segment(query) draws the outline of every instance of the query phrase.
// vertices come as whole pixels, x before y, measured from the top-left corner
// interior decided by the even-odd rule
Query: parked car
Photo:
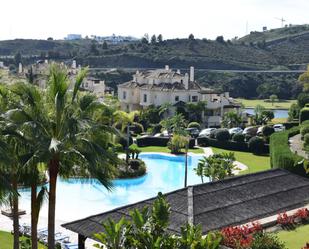
[[[245,128],[242,133],[245,135],[255,136],[257,133],[258,127],[251,126],[246,128]]]
[[[203,129],[199,134],[200,137],[209,137],[211,133],[215,131],[217,129],[215,128],[205,128],[207,129]]]
[[[156,137],[169,137],[169,135],[167,131],[168,130],[164,130],[164,131],[161,132],[163,133],[157,133],[153,136]]]
[[[230,135],[234,135],[234,134],[243,132],[243,129],[239,127],[235,127],[237,128],[233,128],[229,129],[229,131]]]
[[[257,135],[259,135],[259,136],[263,134],[263,130],[264,126],[260,126],[259,128],[258,126]]]
[[[199,136],[199,130],[196,128],[187,128],[185,129],[193,139],[194,138],[195,138]]]
[[[282,124],[275,124],[273,127],[276,133],[277,132],[284,131],[285,130],[285,126]]]

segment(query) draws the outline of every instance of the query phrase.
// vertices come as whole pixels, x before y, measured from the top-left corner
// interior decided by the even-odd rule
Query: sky
[[[91,36],[92,35],[105,36],[113,34],[120,35],[130,35],[139,38],[146,34],[162,34],[164,39],[188,37],[191,32],[197,38],[204,38],[213,39],[220,35],[226,38],[240,37],[246,35],[246,31],[261,31],[263,26],[270,28],[281,28],[281,21],[277,19],[282,17],[286,20],[285,24],[302,24],[309,23],[309,0],[0,0],[0,40],[20,38],[46,39],[50,37],[57,39],[62,39],[68,34],[74,33]]]

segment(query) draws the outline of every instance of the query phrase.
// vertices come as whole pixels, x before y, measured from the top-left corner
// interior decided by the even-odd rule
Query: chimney
[[[180,74],[180,70],[178,68],[177,70],[177,74]]]
[[[76,69],[76,60],[73,60],[72,63],[72,69]]]
[[[190,89],[189,88],[189,77],[188,73],[185,73],[185,76],[183,82],[186,90]]]
[[[194,82],[194,68],[192,65],[190,68],[190,82]]]
[[[169,70],[169,66],[167,65],[165,65],[165,70],[168,71]]]

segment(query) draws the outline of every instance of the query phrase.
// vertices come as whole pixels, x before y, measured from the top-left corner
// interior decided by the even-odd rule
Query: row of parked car
[[[258,126],[260,127],[254,126],[249,126],[251,127],[247,127],[244,129],[237,127],[229,129],[230,136],[231,135],[233,135],[237,133],[241,133],[245,135],[249,135],[253,136],[258,135],[262,135],[262,133],[264,126]],[[200,137],[210,137],[212,133],[213,133],[218,129],[216,128],[205,128],[207,129],[203,129],[198,135]],[[283,131],[285,130],[285,126],[282,124],[274,124],[273,127],[275,132]]]
[[[245,135],[249,135],[253,136],[258,135],[262,135],[263,128],[264,126],[251,126],[244,129],[237,127],[229,129],[230,136],[231,135],[233,135],[237,133],[241,133]],[[199,129],[195,128],[187,128],[185,129],[192,138],[203,137],[210,137],[211,133],[215,132],[218,128],[207,128],[200,131]],[[285,130],[285,126],[282,124],[275,124],[274,126],[273,124],[274,131],[277,132]],[[154,136],[157,137],[167,137],[171,134],[168,134],[167,130],[165,130],[160,133],[155,134]]]

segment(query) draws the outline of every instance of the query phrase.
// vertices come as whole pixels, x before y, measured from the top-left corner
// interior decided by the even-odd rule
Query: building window
[[[175,96],[175,101],[178,102],[179,100],[179,96]]]
[[[143,97],[144,102],[146,103],[147,101],[147,94],[144,94]]]
[[[198,102],[198,96],[192,96],[192,102]]]
[[[123,91],[123,99],[126,99],[126,91]]]

